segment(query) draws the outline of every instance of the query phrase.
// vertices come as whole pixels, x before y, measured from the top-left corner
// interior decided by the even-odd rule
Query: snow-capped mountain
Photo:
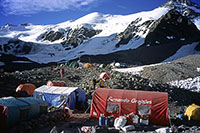
[[[124,57],[122,56],[128,57],[129,63],[140,62],[147,64],[159,62],[165,60],[176,53],[181,47],[187,44],[196,45],[195,47],[199,47],[200,35],[200,6],[188,0],[170,0],[154,10],[150,11],[127,15],[115,15],[103,14],[95,12],[82,17],[74,21],[69,21],[54,25],[34,25],[30,24],[12,25],[8,24],[0,28],[0,53],[7,54],[12,54],[21,57],[25,57],[35,62],[42,63],[57,62],[63,60],[70,60],[85,56],[86,55],[91,55],[91,57],[98,57],[97,55],[107,61],[117,60],[123,61]]]
[[[160,7],[164,7],[177,10],[178,11],[184,16],[185,16],[191,19],[194,19],[200,16],[200,11],[199,13],[200,6],[198,4],[194,3],[189,0],[168,0],[168,2],[167,2]]]

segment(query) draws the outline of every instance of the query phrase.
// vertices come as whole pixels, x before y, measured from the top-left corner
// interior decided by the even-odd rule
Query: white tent
[[[76,87],[68,87],[50,86],[44,85],[36,89],[34,93],[34,97],[36,97],[45,101],[51,106],[52,105],[58,107],[63,104],[66,103],[69,108],[72,109],[76,108],[76,105],[82,102],[85,102],[86,98],[85,95],[85,91],[80,88]]]

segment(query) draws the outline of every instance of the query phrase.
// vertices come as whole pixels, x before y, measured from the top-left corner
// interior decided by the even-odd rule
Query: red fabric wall
[[[126,114],[126,115],[132,112],[135,114],[138,114],[138,105],[141,106],[151,106],[151,113],[149,116],[149,120],[151,124],[158,125],[167,126],[169,125],[168,112],[168,94],[163,92],[140,91],[130,90],[110,89],[103,88],[99,88],[98,90],[97,88],[93,96],[91,108],[90,115],[95,118],[99,118],[100,114],[102,113],[106,116],[112,115],[116,117]],[[119,106],[119,112],[117,113],[110,113],[106,111],[108,103],[109,104],[113,104],[111,103],[118,104]]]
[[[6,123],[7,115],[7,107],[4,106],[0,104],[0,128],[2,133],[6,133],[7,131]]]

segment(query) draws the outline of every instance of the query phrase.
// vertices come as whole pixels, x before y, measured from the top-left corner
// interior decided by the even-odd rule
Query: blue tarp
[[[75,109],[77,104],[81,102],[85,102],[86,100],[85,91],[80,88],[74,87],[66,87],[50,86],[44,85],[36,89],[34,93],[34,97],[36,97],[43,100],[44,101],[48,102],[49,106],[51,106],[60,107],[62,104],[67,103],[67,107],[69,107],[71,109]]]

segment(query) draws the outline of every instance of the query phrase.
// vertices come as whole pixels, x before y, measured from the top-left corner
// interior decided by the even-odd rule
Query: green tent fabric
[[[7,108],[6,124],[9,126],[15,125],[18,122],[30,119],[30,118],[34,118],[38,116],[42,113],[45,113],[40,109],[45,106],[46,108],[47,109],[48,103],[45,102],[39,99],[32,97],[17,98],[11,97],[3,97],[5,98],[0,98],[0,104]],[[47,112],[47,110],[45,111]]]
[[[75,61],[71,62],[69,66],[75,68],[75,67],[79,67],[79,63]]]
[[[25,98],[19,98],[17,99],[21,100],[26,103],[29,104],[29,116],[27,117],[32,118],[39,117],[39,115],[47,112],[48,103],[43,101],[43,100],[35,98],[36,97],[25,97],[27,98],[23,97]]]
[[[6,98],[1,98],[0,100],[0,104],[3,105],[8,108],[7,111],[7,119],[6,121],[8,126],[13,125],[17,122],[21,121],[19,120],[24,120],[25,116],[26,117],[25,113],[24,115],[20,114],[21,112],[21,110],[26,110],[26,107],[27,109],[29,105],[28,104],[18,100],[13,97],[4,97]]]
[[[103,68],[106,66],[104,64],[99,64],[101,65],[98,67]]]
[[[65,65],[69,66],[71,64],[69,63],[71,62],[67,61],[66,60]]]

